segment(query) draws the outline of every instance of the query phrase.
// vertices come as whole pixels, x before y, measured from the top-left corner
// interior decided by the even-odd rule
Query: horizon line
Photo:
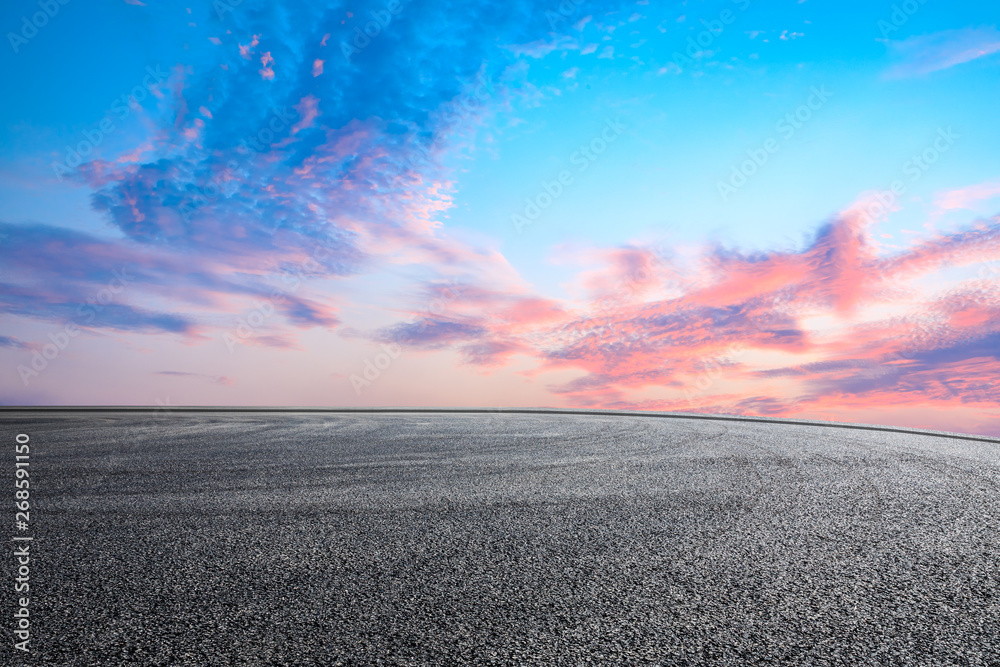
[[[1000,437],[941,431],[926,429],[831,421],[703,413],[621,410],[609,410],[562,408],[498,407],[365,407],[271,406],[77,406],[0,406],[0,414],[16,412],[128,412],[136,413],[151,412],[163,414],[177,412],[199,413],[216,412],[305,413],[454,413],[480,414],[487,413],[528,414],[570,414],[596,416],[615,416],[753,422],[792,425],[804,425],[900,433],[978,441],[1000,444]]]

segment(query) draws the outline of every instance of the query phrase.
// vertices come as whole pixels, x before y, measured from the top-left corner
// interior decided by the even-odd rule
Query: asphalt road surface
[[[12,665],[610,664],[1000,665],[1000,443],[926,435],[773,423],[567,414],[495,414],[107,413],[50,415],[0,413],[3,439],[25,432],[31,437],[31,654],[28,661],[7,646]],[[3,462],[12,488],[13,452]]]

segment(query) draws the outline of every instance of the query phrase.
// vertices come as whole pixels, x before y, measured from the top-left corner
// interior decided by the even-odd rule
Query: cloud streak
[[[1000,52],[1000,33],[994,25],[984,27],[949,30],[887,42],[890,56],[896,62],[886,73],[891,78],[904,78],[926,75],[970,62]]]

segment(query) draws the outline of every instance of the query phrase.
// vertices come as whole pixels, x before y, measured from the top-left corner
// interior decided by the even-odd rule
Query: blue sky
[[[84,378],[99,372],[108,382],[100,401],[238,404],[521,404],[753,412],[989,430],[997,428],[996,398],[975,383],[998,360],[979,354],[993,339],[997,213],[1000,197],[997,123],[1000,40],[996,8],[989,3],[735,2],[516,2],[507,4],[412,2],[164,4],[139,0],[89,4],[9,2],[1,15],[6,102],[0,110],[0,280],[3,284],[0,399],[9,404],[91,401]],[[398,353],[373,381],[363,373],[386,345]],[[108,292],[114,269],[133,267],[121,290]],[[44,357],[66,326],[76,327],[71,343]],[[925,355],[891,358],[918,338]],[[703,389],[708,367],[726,367]],[[424,386],[428,372],[441,379],[431,393]],[[101,312],[86,309],[103,293]],[[734,340],[747,349],[731,359]]]

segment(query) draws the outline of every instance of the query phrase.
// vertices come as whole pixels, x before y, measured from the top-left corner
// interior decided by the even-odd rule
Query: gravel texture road
[[[800,424],[574,414],[124,413],[52,414],[0,413],[3,436],[12,444],[16,433],[30,434],[32,495],[31,646],[29,665],[635,664],[1000,665],[1000,442]],[[4,465],[12,488],[13,446]],[[23,662],[8,646],[13,665]]]

